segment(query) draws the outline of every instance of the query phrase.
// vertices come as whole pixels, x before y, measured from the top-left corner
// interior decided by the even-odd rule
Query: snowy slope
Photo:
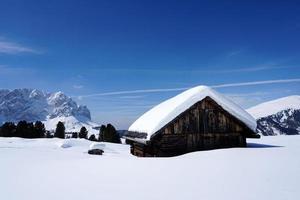
[[[257,118],[257,132],[262,135],[268,136],[269,135],[291,135],[300,134],[300,96],[290,96],[271,101],[260,104],[249,109],[247,111]]]
[[[86,126],[89,130],[93,130],[92,127],[98,125],[92,122],[90,113],[89,109],[85,106],[78,105],[75,101],[61,92],[51,93],[47,93],[34,89],[17,89],[13,90],[0,90],[0,124],[8,121],[17,122],[22,120],[31,121],[35,121],[39,120],[45,123],[47,130],[54,130],[58,121],[61,121],[65,123],[66,129],[68,131],[78,131],[82,126]]]
[[[263,103],[256,106],[252,107],[246,110],[251,114],[251,115],[257,119],[263,117],[264,117],[275,114],[278,112],[289,109],[300,109],[300,97],[299,95],[295,95],[293,96],[289,96],[274,100],[266,102]]]
[[[139,118],[129,127],[129,131],[136,132],[147,133],[146,141],[150,139],[152,135],[187,109],[196,103],[208,96],[218,103],[224,109],[243,122],[251,129],[255,131],[256,127],[256,122],[254,118],[248,113],[240,107],[230,100],[221,94],[210,88],[206,86],[197,86],[181,93],[174,97],[165,101],[154,107]]]
[[[96,127],[100,125],[98,124],[97,124],[86,118],[81,118],[72,116],[68,116],[66,117],[58,117],[50,119],[49,118],[46,120],[41,122],[43,122],[44,123],[47,130],[55,130],[56,126],[59,121],[63,122],[65,126],[67,132],[77,132],[82,128],[80,127],[85,126],[87,129],[89,133],[89,135],[92,134],[97,134],[100,132],[92,127]]]
[[[129,146],[116,144],[105,143],[103,156],[95,156],[86,154],[92,142],[86,140],[36,139],[0,138],[0,198],[4,200],[52,200],[56,199],[71,200],[96,199],[125,200],[164,200],[168,199],[177,200],[187,199],[192,200],[204,199],[209,200],[264,200],[268,199],[277,200],[298,200],[300,195],[299,185],[300,175],[300,136],[279,136],[277,137],[263,137],[259,140],[255,139],[247,139],[250,148],[235,148],[196,152],[172,158],[138,158],[129,154]]]

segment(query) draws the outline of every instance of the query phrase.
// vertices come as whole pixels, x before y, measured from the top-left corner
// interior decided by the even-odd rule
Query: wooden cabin
[[[259,138],[255,131],[256,125],[256,121],[250,115],[235,104],[231,102],[220,94],[205,86],[198,86],[196,90],[188,95],[183,95],[186,99],[177,104],[176,98],[182,100],[182,96],[178,95],[171,102],[176,102],[172,111],[172,103],[168,107],[168,99],[162,106],[158,105],[146,113],[144,117],[139,118],[130,128],[126,137],[128,143],[131,144],[131,154],[142,157],[155,156],[173,156],[195,151],[220,148],[237,147],[246,147],[246,138]],[[179,108],[187,107],[184,111],[173,111]],[[161,114],[157,113],[159,109],[163,109],[167,107],[166,111],[160,111]],[[167,117],[163,117],[164,112],[168,112]],[[154,123],[149,122],[153,116]],[[200,96],[198,102],[196,97]],[[180,114],[173,115],[177,112]],[[189,98],[193,98],[192,102]],[[170,119],[170,113],[172,117]]]

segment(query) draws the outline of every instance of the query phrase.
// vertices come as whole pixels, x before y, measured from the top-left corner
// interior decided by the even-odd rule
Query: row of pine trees
[[[63,122],[58,122],[55,132],[53,134],[46,130],[44,124],[40,121],[36,121],[35,123],[23,121],[21,121],[16,124],[12,122],[7,122],[3,124],[0,128],[0,137],[11,137],[34,138],[50,138],[55,137],[65,139],[66,137],[65,127]],[[79,132],[72,132],[70,138],[81,138],[88,139],[92,141],[97,141],[117,143],[121,143],[120,137],[116,130],[114,126],[110,124],[100,126],[100,132],[99,130],[98,138],[92,133],[88,138],[88,130],[83,126]]]

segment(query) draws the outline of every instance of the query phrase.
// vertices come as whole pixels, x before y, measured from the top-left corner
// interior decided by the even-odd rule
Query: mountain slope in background
[[[300,96],[294,95],[295,96],[290,96],[270,101],[260,104],[249,109],[246,110],[257,119],[257,130],[259,134],[266,135],[291,135],[300,134]]]
[[[91,121],[91,115],[89,109],[85,106],[77,105],[77,103],[67,96],[61,92],[51,93],[46,93],[42,91],[34,89],[16,89],[14,90],[0,90],[0,124],[9,121],[13,122],[17,122],[21,120],[31,121],[33,122],[38,120],[43,122],[45,125],[47,130],[54,130],[58,121],[64,122],[67,131],[78,131],[82,126],[86,126],[90,130],[94,130],[91,128],[98,125]]]

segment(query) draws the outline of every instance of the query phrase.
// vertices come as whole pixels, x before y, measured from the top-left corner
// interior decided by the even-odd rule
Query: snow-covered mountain
[[[295,96],[290,96],[270,101],[260,104],[249,109],[246,110],[257,119],[257,130],[260,134],[265,135],[291,135],[300,134],[300,96],[294,95]]]
[[[54,130],[58,121],[64,122],[67,131],[78,131],[82,126],[86,126],[89,130],[98,125],[91,121],[91,115],[89,109],[85,106],[79,105],[71,98],[67,96],[61,92],[51,93],[46,93],[42,91],[34,89],[16,89],[12,90],[0,89],[0,124],[7,121],[17,122],[21,120],[31,121],[35,121],[40,120],[45,124],[47,130]]]

